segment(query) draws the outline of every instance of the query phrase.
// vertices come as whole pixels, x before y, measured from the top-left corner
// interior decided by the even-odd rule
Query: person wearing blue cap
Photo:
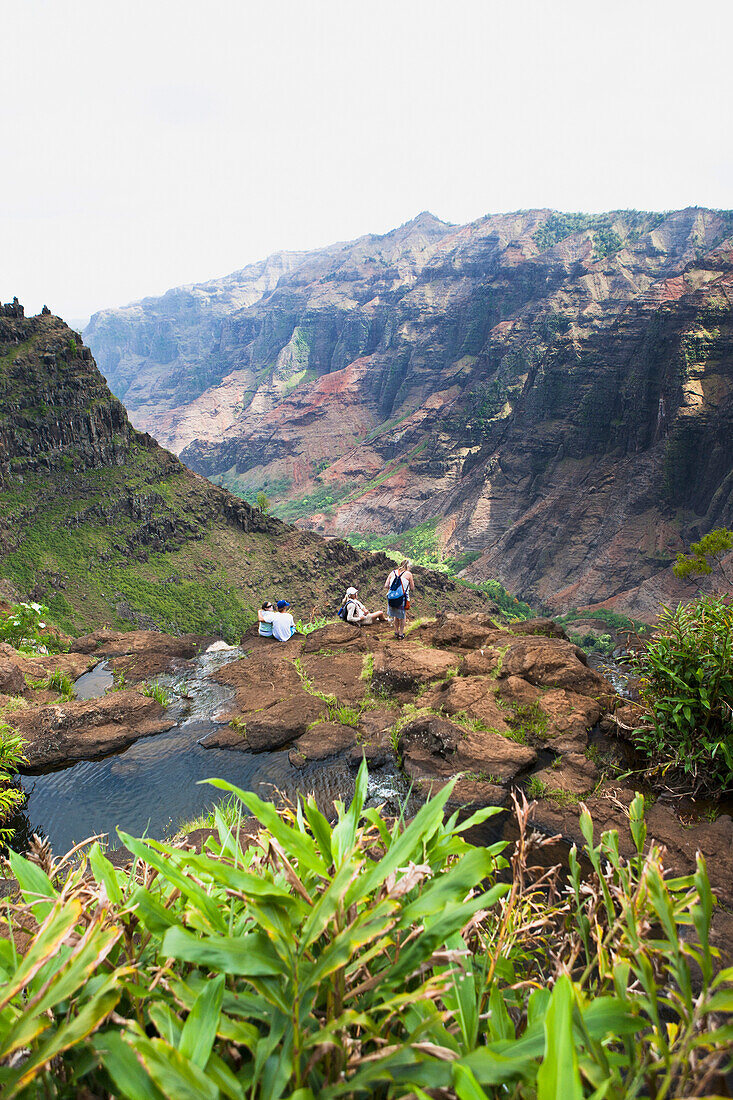
[[[282,598],[276,604],[277,609],[272,618],[272,631],[273,637],[280,641],[288,641],[296,632],[295,623],[292,614],[289,613],[290,603]]]

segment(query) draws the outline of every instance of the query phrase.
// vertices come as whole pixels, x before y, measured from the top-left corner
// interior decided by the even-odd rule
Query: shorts
[[[398,620],[405,620],[406,616],[406,610],[403,605],[401,608],[389,607],[389,614],[393,619]]]
[[[377,621],[378,621],[378,613],[368,613],[359,620],[359,625],[370,625]]]

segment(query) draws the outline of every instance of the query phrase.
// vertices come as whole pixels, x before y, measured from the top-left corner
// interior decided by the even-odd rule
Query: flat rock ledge
[[[94,759],[117,752],[140,738],[154,735],[170,729],[175,723],[165,715],[165,709],[156,701],[132,689],[113,693],[100,699],[36,707],[30,706],[13,714],[13,725],[26,741],[24,750],[27,760],[24,770],[34,771],[56,768],[83,760]]]

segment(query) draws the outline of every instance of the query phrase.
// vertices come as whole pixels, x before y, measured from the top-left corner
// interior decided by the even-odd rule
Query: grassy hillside
[[[133,430],[120,403],[111,395],[87,348],[58,318],[9,316],[5,306],[0,309],[0,411],[0,576],[20,597],[40,599],[49,605],[52,621],[71,634],[106,624],[115,627],[148,626],[237,637],[252,620],[263,599],[288,596],[298,617],[334,612],[347,584],[356,583],[367,598],[376,599],[390,564],[384,555],[365,554],[338,540],[327,541],[267,516],[192,472],[148,436]],[[421,579],[420,611],[478,605],[479,597],[428,571]]]

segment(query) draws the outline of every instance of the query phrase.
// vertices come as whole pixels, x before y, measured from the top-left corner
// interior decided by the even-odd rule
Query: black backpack
[[[395,570],[395,574],[387,594],[388,605],[393,608],[398,609],[404,606],[406,595],[402,579],[402,575]]]

